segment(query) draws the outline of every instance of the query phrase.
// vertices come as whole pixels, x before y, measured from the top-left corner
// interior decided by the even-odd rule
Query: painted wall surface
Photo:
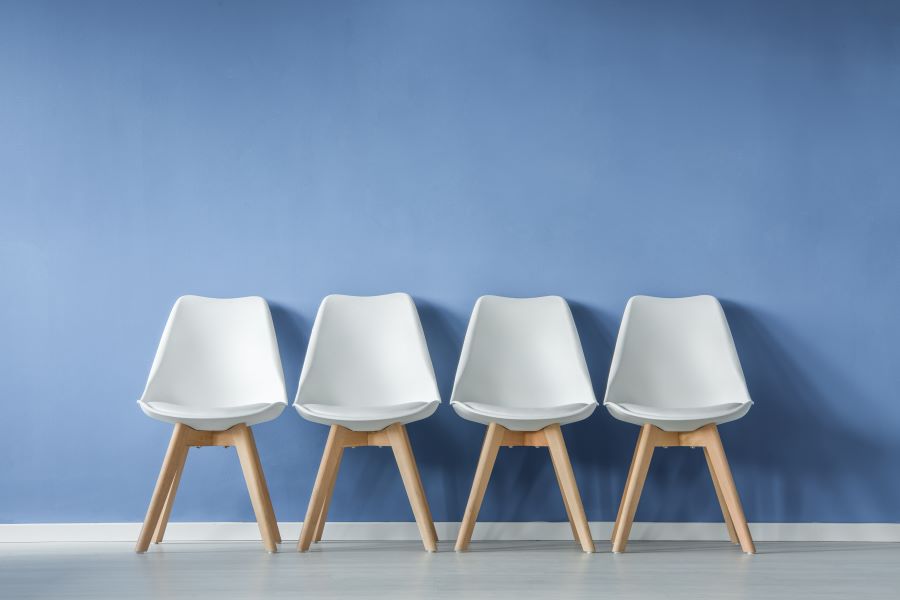
[[[0,2],[0,489],[0,522],[141,521],[171,429],[144,416],[136,406],[169,310],[178,295],[265,296],[272,304],[290,396],[294,393],[317,304],[328,293],[370,294],[407,290],[417,303],[446,404],[469,314],[478,295],[562,295],[571,302],[597,393],[601,399],[621,314],[628,296],[714,294],[723,300],[756,405],[746,418],[721,429],[750,521],[900,522],[900,319],[900,3],[885,1],[618,1],[52,2]],[[462,420],[446,405],[409,431],[436,520],[460,519],[484,429]],[[598,410],[589,420],[564,428],[590,520],[613,520],[638,430]],[[279,519],[302,520],[327,430],[288,411],[255,431]],[[502,450],[481,515],[484,520],[565,520],[565,514],[545,450]],[[720,515],[701,453],[674,449],[657,453],[637,516],[640,520],[715,521]],[[413,520],[389,450],[359,449],[346,454],[330,516],[341,521]],[[233,450],[192,451],[172,520],[251,520],[252,513]]]

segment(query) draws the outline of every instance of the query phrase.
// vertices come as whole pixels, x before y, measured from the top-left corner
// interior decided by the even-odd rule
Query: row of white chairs
[[[264,546],[274,553],[281,538],[250,427],[277,417],[288,403],[274,326],[267,302],[259,297],[224,299],[183,296],[171,311],[139,405],[146,415],[175,426],[136,548],[139,553],[162,541],[189,447],[236,446]],[[408,294],[397,293],[370,297],[331,295],[324,299],[317,313],[293,405],[302,418],[331,427],[297,545],[302,552],[321,539],[344,447],[391,446],[425,547],[436,552],[437,536],[405,426],[434,414],[441,400],[416,306]],[[635,296],[627,304],[613,356],[604,403],[612,416],[641,428],[612,535],[613,552],[624,552],[654,447],[702,447],[731,540],[748,553],[756,552],[716,426],[746,415],[752,404],[724,312],[715,297],[661,298]],[[460,417],[488,426],[455,548],[466,551],[500,446],[547,446],[574,536],[583,551],[592,553],[595,548],[560,426],[588,418],[598,405],[571,311],[562,297],[512,298],[485,295],[477,300],[466,334],[449,404]]]

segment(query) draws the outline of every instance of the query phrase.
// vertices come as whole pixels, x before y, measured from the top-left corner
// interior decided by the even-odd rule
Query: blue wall
[[[874,1],[406,2],[22,2],[0,2],[0,400],[4,426],[0,441],[0,522],[139,521],[144,513],[171,429],[142,415],[136,405],[172,301],[186,293],[216,296],[264,295],[273,308],[289,390],[293,396],[315,309],[325,294],[410,291],[418,304],[446,402],[469,313],[479,294],[564,295],[572,306],[600,398],[621,313],[629,295],[715,294],[724,302],[756,405],[745,419],[721,429],[751,521],[900,521],[900,322],[897,317],[900,288],[900,4]],[[436,520],[460,519],[484,428],[462,421],[446,406],[409,430]],[[613,520],[637,430],[602,411],[565,431],[590,520]],[[327,430],[286,411],[279,420],[257,427],[257,438],[279,519],[302,519]],[[503,450],[482,511],[485,520],[563,520],[565,515],[545,451]],[[718,520],[720,516],[701,454],[674,449],[657,454],[638,514],[640,520]],[[412,518],[389,450],[348,452],[331,512],[334,520],[408,520]],[[252,515],[233,451],[193,451],[173,520],[250,520]]]

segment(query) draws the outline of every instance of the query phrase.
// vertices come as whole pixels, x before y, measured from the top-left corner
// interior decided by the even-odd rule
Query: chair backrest
[[[614,352],[604,403],[632,403],[647,406],[682,408],[702,407],[716,404],[750,402],[743,374],[725,314],[717,298],[707,295],[681,298],[632,297],[627,304]]]
[[[219,299],[196,296],[183,296],[176,301],[164,330],[142,399],[146,402],[156,401],[198,407],[222,407],[261,403],[286,402],[284,379],[275,333],[268,305],[262,297]]]
[[[321,303],[312,331],[300,378],[295,404],[322,404],[348,406],[381,406],[423,401],[441,401],[430,357],[416,307],[411,297],[403,292],[376,296],[329,295]]]
[[[476,303],[468,327],[456,376],[451,402],[473,402],[513,407],[541,407],[596,402],[578,334],[568,304],[559,295],[533,298],[510,298],[495,296],[482,296]]]

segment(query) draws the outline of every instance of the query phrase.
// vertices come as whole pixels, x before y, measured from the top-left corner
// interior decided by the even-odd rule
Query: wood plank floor
[[[598,554],[582,554],[572,542],[474,542],[469,553],[453,553],[451,541],[441,542],[438,554],[426,554],[419,542],[321,542],[304,555],[294,551],[296,542],[285,540],[278,554],[266,554],[258,542],[170,543],[152,547],[147,555],[135,555],[130,543],[0,543],[0,599],[92,598],[188,598],[192,600],[263,598],[471,598],[613,598],[619,600],[664,598],[670,600],[705,598],[834,599],[897,598],[900,587],[900,544],[795,542],[759,543],[757,556],[746,556],[728,542],[683,542],[633,541],[627,554],[611,555],[609,542],[597,542]]]

